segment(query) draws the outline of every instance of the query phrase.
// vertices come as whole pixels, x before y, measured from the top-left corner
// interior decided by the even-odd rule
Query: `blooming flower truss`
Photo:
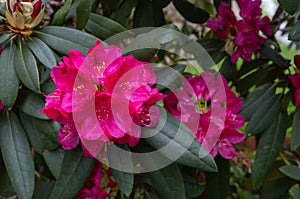
[[[4,105],[0,102],[0,110],[3,110],[4,109]]]
[[[296,89],[294,94],[294,98],[295,106],[300,106],[300,70],[299,72],[300,68],[300,55],[296,55],[294,58],[294,61],[297,68],[296,71],[297,73],[293,75],[290,75],[289,78],[293,85]]]
[[[244,124],[244,118],[238,114],[242,107],[242,100],[236,96],[229,86],[224,78],[219,75],[215,76],[212,72],[204,72],[198,77],[189,77],[188,81],[194,91],[193,97],[186,93],[186,88],[181,90],[169,92],[164,100],[165,108],[172,114],[183,122],[188,127],[189,127],[198,140],[211,154],[214,158],[218,153],[223,157],[227,159],[233,158],[236,154],[235,149],[232,144],[235,143],[239,143],[244,140],[245,134],[239,132],[237,129],[242,127]],[[226,93],[219,93],[224,89]],[[222,119],[222,112],[224,112],[224,119]],[[184,112],[189,114],[182,115],[183,111]],[[195,124],[198,128],[194,128]]]
[[[14,32],[19,33],[23,35],[29,35],[33,32],[32,31],[31,29],[37,26],[42,20],[44,16],[44,11],[45,7],[43,6],[42,5],[42,0],[7,0],[6,3],[7,10],[5,13],[6,18],[8,23],[8,28]]]
[[[240,8],[240,15],[242,19],[238,20],[231,9],[227,7],[226,3],[222,1],[222,3],[218,9],[218,14],[217,18],[213,18],[208,20],[206,24],[207,27],[211,28],[214,33],[220,38],[226,40],[225,50],[232,56],[231,59],[233,63],[236,63],[239,57],[241,57],[247,62],[251,60],[253,52],[259,50],[266,40],[266,38],[261,36],[261,32],[268,36],[272,31],[270,27],[270,19],[266,16],[262,17],[262,11],[260,7],[262,1],[258,0],[238,0]]]
[[[118,47],[112,46],[104,47],[99,41],[90,50],[87,58],[78,51],[71,50],[68,57],[64,57],[62,62],[51,71],[51,76],[56,86],[56,90],[46,97],[46,103],[45,107],[42,111],[50,118],[64,124],[58,134],[59,141],[64,149],[69,150],[74,148],[79,144],[80,138],[93,143],[88,148],[83,144],[83,149],[87,155],[91,155],[89,151],[95,146],[98,150],[101,144],[107,141],[134,146],[138,143],[140,136],[140,126],[156,125],[157,120],[153,120],[158,117],[159,111],[150,107],[165,96],[157,91],[159,90],[151,87],[155,84],[156,78],[154,71],[150,67],[146,67],[144,62],[140,62],[132,56],[122,56],[122,51]],[[85,112],[92,98],[94,98],[93,110],[96,115],[96,123],[92,122],[89,117],[92,113]],[[81,77],[92,81],[90,87],[82,84],[74,85],[75,79]],[[84,123],[75,125],[73,118],[74,107],[81,117]],[[113,112],[113,101],[119,102],[120,109],[117,109],[115,116]],[[130,114],[130,121],[125,119],[123,115],[122,107],[128,109],[123,111]],[[130,70],[134,70],[134,74],[127,76],[126,81],[122,81],[122,77],[127,74],[130,74]],[[85,70],[80,70],[81,65],[88,68]],[[77,126],[80,126],[80,137],[78,134]],[[97,126],[101,126],[97,131]],[[115,118],[123,118],[118,120]],[[100,67],[99,63],[103,64]]]

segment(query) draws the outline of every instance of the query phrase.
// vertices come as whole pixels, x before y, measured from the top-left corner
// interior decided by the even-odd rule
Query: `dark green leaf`
[[[292,15],[293,14],[297,11],[300,6],[300,0],[278,0],[278,1],[283,8],[290,14]]]
[[[119,8],[111,15],[111,19],[112,19],[123,25],[124,27],[128,27],[129,23],[128,25],[129,18],[132,12],[132,9],[137,5],[138,1],[139,0],[123,0],[119,6]]]
[[[31,52],[26,46],[19,43],[19,47],[16,52],[15,59],[15,69],[17,74],[19,78],[26,87],[33,91],[40,94],[39,75],[37,64],[35,58]]]
[[[300,167],[293,165],[286,165],[282,167],[281,166],[279,170],[284,174],[289,177],[295,180],[300,181]]]
[[[10,44],[12,45],[6,47],[3,51],[0,57],[0,87],[0,99],[6,108],[9,108],[13,106],[16,100],[18,94],[19,84],[19,80],[16,73],[14,65],[14,62],[16,47],[14,44]]]
[[[77,148],[71,151],[66,151],[65,155],[63,159],[62,167],[58,178],[53,189],[51,194],[49,198],[51,199],[64,198],[74,198],[84,184],[90,173],[93,167],[94,163],[93,159],[87,158],[84,155],[80,146]]]
[[[42,136],[41,132],[37,129],[35,119],[21,112],[20,113],[20,118],[24,127],[30,142],[30,143],[33,147],[38,153],[42,154],[44,150],[44,148],[41,137],[43,137]]]
[[[111,171],[113,176],[121,191],[128,197],[129,197],[132,191],[134,183],[134,179],[133,170],[132,160],[127,157],[121,155],[115,148],[111,147],[108,146],[108,153],[109,165],[114,164],[112,165],[118,164],[118,168],[124,168],[121,170],[111,168]],[[129,148],[126,146],[119,146],[124,150],[129,151]],[[125,172],[123,171],[128,171],[126,170],[132,170],[132,172]]]
[[[206,171],[216,171],[217,169],[214,161],[210,154],[205,151],[205,150],[186,126],[166,111],[168,113],[163,113],[164,108],[160,108],[161,114],[167,114],[166,121],[160,120],[156,128],[142,128],[142,133],[147,136],[154,135],[154,136],[144,139],[157,150],[168,145],[168,150],[162,150],[162,154],[168,157],[172,156],[173,157],[182,154],[180,158],[175,161],[179,163],[188,166],[205,170]],[[162,128],[157,133],[157,128]]]
[[[260,108],[253,112],[248,124],[246,131],[247,134],[256,135],[263,132],[273,121],[275,116],[279,115],[281,103],[281,98],[280,96],[276,96],[274,92],[274,94],[260,104]]]
[[[289,192],[292,198],[295,199],[299,199],[300,197],[300,189],[299,185],[294,185],[290,190]]]
[[[8,190],[11,186],[11,184],[8,174],[1,156],[0,159],[0,174],[1,178],[0,183],[0,193],[2,193],[8,191]]]
[[[46,150],[43,154],[44,159],[48,167],[55,178],[58,179],[61,169],[64,156],[65,151],[61,149],[57,149],[59,150],[52,151]]]
[[[108,38],[114,35],[128,30],[118,23],[110,19],[103,16],[97,14],[91,13],[90,18],[87,23],[86,27],[85,27],[87,31],[98,37],[103,40]]]
[[[58,122],[50,120],[36,120],[36,125],[39,130],[42,134],[42,142],[44,146],[45,149],[50,150],[56,149],[56,148],[60,146],[60,145],[58,142],[58,132],[61,127],[61,123],[60,125]]]
[[[85,27],[88,21],[92,10],[92,6],[95,0],[80,0],[79,4],[76,10],[77,11],[76,20],[77,25],[77,29],[81,30],[82,29]]]
[[[71,49],[74,50],[78,50],[82,52],[83,54],[87,54],[88,50],[93,46],[98,39],[95,37],[87,33],[77,30],[65,27],[52,26],[48,26],[38,31],[36,31],[37,36],[50,47],[60,53],[67,55]]]
[[[32,37],[32,40],[26,41],[26,44],[37,58],[42,64],[51,69],[55,66],[57,65],[56,59],[51,49],[42,41],[36,37]]]
[[[261,199],[280,199],[287,198],[289,188],[292,186],[293,182],[292,180],[286,177],[283,177],[270,182],[268,184],[264,185],[261,191]]]
[[[147,175],[150,177],[152,184],[153,187],[158,190],[159,195],[163,198],[182,199],[186,198],[185,197],[185,192],[183,180],[181,176],[178,168],[176,164],[172,164],[164,168],[153,172],[149,172]]]
[[[32,93],[25,93],[27,94],[23,94],[18,105],[18,106],[20,109],[22,111],[28,115],[29,115],[36,118],[44,120],[48,120],[49,119],[46,115],[41,112],[41,109],[43,109],[45,105],[45,102],[41,95],[39,95]]]
[[[182,73],[185,70],[186,66],[187,65],[183,65],[180,64],[169,67],[155,67],[154,70],[156,74],[157,80],[157,86],[156,87],[161,90],[165,88],[170,89],[177,89],[181,87],[182,86],[182,82],[180,78],[181,75],[180,72]]]
[[[262,135],[260,139],[255,157],[255,160],[253,168],[253,183],[255,188],[260,188],[264,180],[267,175],[269,170],[272,166],[279,152],[284,140],[287,128],[288,122],[287,112],[281,112],[276,118],[275,116],[273,123],[266,130]]]
[[[52,182],[42,181],[38,181],[37,183],[33,197],[33,199],[48,199],[50,195],[52,188],[53,190],[54,183]]]
[[[218,172],[216,173],[206,173],[205,175],[206,183],[210,199],[226,199],[228,195],[229,183],[230,173],[229,175],[230,164],[229,160],[223,159],[220,155],[215,158],[216,163],[218,167]]]
[[[4,162],[9,176],[14,189],[20,198],[31,198],[34,190],[34,167],[33,160],[27,138],[23,128],[16,114],[12,112],[6,112],[3,116],[0,121],[0,142],[1,150]]]
[[[243,115],[247,121],[250,117],[251,117],[253,113],[259,109],[261,104],[266,100],[273,96],[274,96],[275,91],[275,87],[270,84],[266,84],[257,88],[249,95],[244,103],[243,107],[241,111],[241,115]]]
[[[8,34],[4,34],[0,36],[0,44],[1,44],[11,38],[12,34],[12,33]]]
[[[235,74],[236,74],[237,70],[236,69],[236,65],[231,62],[231,57],[229,56],[227,56],[224,61],[220,70],[220,73],[228,80],[229,80],[233,79]]]
[[[290,39],[288,40],[296,41],[300,41],[300,21],[298,21],[290,32],[288,38]]]
[[[204,10],[195,6],[187,1],[185,0],[173,0],[173,3],[176,8],[183,17],[189,21],[195,23],[202,23],[206,22],[209,18],[210,17],[208,13]]]
[[[161,7],[156,3],[159,1],[146,0],[142,0],[144,1],[139,1],[136,7],[134,14],[133,20],[133,24],[135,28],[146,27],[157,27],[162,26],[167,23],[166,22],[165,20],[163,11]]]
[[[300,121],[299,123],[300,119],[300,108],[299,106],[296,110],[293,120],[292,132],[291,143],[291,148],[292,150],[296,150],[300,145]]]
[[[65,0],[64,3],[64,4],[55,14],[52,20],[51,25],[55,25],[60,26],[58,25],[63,25],[65,21],[65,19],[70,9],[72,2],[72,0]]]
[[[288,61],[284,58],[282,56],[280,53],[270,47],[266,45],[263,45],[260,51],[262,56],[265,58],[273,61],[273,63],[281,67],[285,68],[289,67]]]
[[[182,177],[184,181],[185,191],[187,199],[188,198],[199,198],[202,193],[203,193],[205,189],[205,185],[200,183],[198,175],[198,170],[187,167],[188,168],[182,167],[181,169]]]

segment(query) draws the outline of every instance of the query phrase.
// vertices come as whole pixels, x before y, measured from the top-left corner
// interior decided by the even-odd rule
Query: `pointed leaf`
[[[32,40],[26,41],[26,44],[37,58],[42,64],[51,69],[55,66],[57,65],[56,59],[51,49],[42,41],[36,37],[32,37]]]
[[[4,34],[0,36],[0,44],[1,44],[6,41],[7,41],[10,37],[11,39],[12,33],[8,34]]]
[[[300,121],[299,123],[300,119],[300,108],[299,106],[296,110],[293,120],[292,131],[291,144],[291,148],[293,151],[297,149],[300,145]]]
[[[289,177],[295,180],[300,181],[300,167],[293,165],[286,165],[282,167],[281,166],[279,170],[284,174]]]
[[[54,26],[49,26],[37,31],[36,32],[38,37],[50,47],[56,51],[65,55],[67,55],[68,54],[70,50],[78,50],[82,52],[80,53],[87,54],[88,50],[95,44],[96,40],[98,40],[97,38],[87,33],[77,30],[71,28]]]
[[[176,8],[183,17],[189,21],[195,23],[202,23],[206,22],[209,18],[209,14],[204,10],[195,6],[187,1],[185,0],[173,0],[173,3]]]
[[[299,199],[300,197],[300,189],[299,185],[294,185],[290,190],[289,192],[292,198],[295,199]]]
[[[92,9],[93,4],[95,0],[80,0],[79,4],[76,10],[77,11],[76,20],[77,25],[77,29],[81,30],[82,29],[85,27],[89,19]]]
[[[35,58],[29,49],[24,45],[20,43],[15,56],[15,69],[19,78],[26,87],[33,91],[40,94],[39,76],[37,65]]]
[[[156,188],[161,198],[183,199],[185,198],[185,192],[183,180],[176,164],[172,164],[164,168],[153,172],[149,172],[147,175],[150,177],[152,184],[153,187]]]
[[[19,79],[16,73],[14,65],[14,61],[16,48],[17,47],[13,44],[10,45],[5,48],[0,56],[0,85],[0,99],[6,108],[9,108],[13,106],[16,100],[18,94],[19,84]]]
[[[82,151],[81,147],[77,147],[77,148],[71,151],[66,151],[65,155],[63,159],[62,167],[59,175],[52,192],[51,191],[50,199],[65,198],[74,198],[84,184],[90,173],[93,167],[94,162],[93,159],[87,158],[84,155]]]
[[[20,198],[31,198],[34,190],[34,165],[33,160],[27,138],[24,130],[16,114],[12,112],[6,112],[3,116],[0,121],[0,142],[1,150],[4,162],[9,176],[14,189]]]
[[[280,112],[278,116],[274,116],[274,121],[262,135],[258,145],[253,168],[253,183],[255,188],[260,188],[264,180],[267,175],[269,170],[272,166],[277,156],[284,141],[288,123],[288,118],[286,112]]]
[[[70,9],[72,2],[72,0],[65,0],[64,3],[64,4],[55,14],[52,20],[51,25],[55,25],[60,26],[58,25],[63,25],[65,21],[65,19]]]
[[[65,152],[64,150],[60,149],[53,151],[46,150],[43,154],[43,156],[48,167],[55,178],[58,179],[61,169],[64,156]]]
[[[179,159],[176,160],[177,163],[182,164],[187,166],[201,169],[205,171],[217,171],[217,169],[214,161],[210,154],[206,152],[206,151],[196,139],[189,129],[182,123],[176,118],[166,111],[167,115],[166,121],[159,120],[157,127],[163,127],[157,132],[156,128],[148,128],[144,127],[142,130],[143,134],[148,136],[151,135],[155,135],[144,140],[157,150],[168,145],[168,147],[166,150],[162,150],[161,153],[167,157],[176,157],[179,155],[181,155]],[[166,113],[162,113],[163,108],[160,107],[161,115]]]

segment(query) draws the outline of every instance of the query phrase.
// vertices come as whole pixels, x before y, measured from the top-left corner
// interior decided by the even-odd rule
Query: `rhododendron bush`
[[[48,198],[52,199],[79,198],[103,199],[108,198],[124,199],[129,198],[139,199],[160,198],[190,199],[199,198],[219,199],[234,198],[260,198],[265,199],[300,198],[300,53],[299,49],[300,35],[300,0],[264,1],[260,0],[96,0],[5,0],[0,2],[0,166],[0,198]]]

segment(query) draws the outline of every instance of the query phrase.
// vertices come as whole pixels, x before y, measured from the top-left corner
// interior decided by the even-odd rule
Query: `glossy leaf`
[[[195,6],[187,1],[185,0],[173,0],[173,3],[176,8],[183,17],[189,21],[195,23],[202,23],[206,22],[209,18],[210,17],[208,13],[204,10]]]
[[[48,182],[44,180],[41,180],[37,182],[37,183],[33,197],[33,199],[48,199],[50,195],[52,188],[53,190],[54,183],[52,182]]]
[[[300,189],[299,185],[294,185],[290,190],[289,192],[290,194],[293,199],[297,199],[300,198]]]
[[[12,112],[6,112],[3,116],[0,121],[0,142],[1,150],[4,162],[9,176],[14,189],[20,198],[31,198],[34,190],[34,165],[33,160],[27,138],[24,130],[16,114]]]
[[[123,0],[120,4],[117,10],[113,13],[112,12],[111,18],[113,19],[125,27],[128,27],[129,25],[128,23],[130,15],[131,15],[132,11],[133,8],[137,5],[138,1],[139,0]]]
[[[144,140],[157,150],[168,145],[168,150],[162,150],[162,154],[168,157],[171,155],[182,154],[180,158],[175,161],[179,163],[188,166],[201,169],[205,171],[216,171],[217,169],[214,161],[210,154],[206,152],[204,148],[201,145],[195,138],[188,128],[182,123],[177,119],[167,112],[167,116],[166,121],[160,120],[157,126],[162,128],[157,132],[156,128],[143,128],[142,133],[146,135],[154,135]],[[160,109],[162,112],[163,110],[161,107]],[[171,142],[172,140],[172,144],[168,144]],[[164,115],[165,113],[160,112]]]
[[[300,121],[299,123],[300,119],[300,108],[299,106],[296,110],[293,120],[292,129],[291,145],[291,149],[293,150],[296,150],[300,145]]]
[[[176,164],[172,164],[164,168],[153,172],[149,172],[147,175],[151,178],[152,185],[158,192],[161,197],[162,198],[183,199],[185,198],[185,192],[183,180]]]
[[[38,31],[36,31],[37,36],[50,47],[54,50],[65,55],[67,55],[68,54],[70,50],[78,50],[82,52],[83,54],[87,54],[88,50],[95,44],[96,40],[98,40],[97,38],[87,33],[77,30],[65,27],[52,26],[48,26]]]
[[[36,37],[32,37],[31,40],[25,42],[28,47],[40,62],[44,65],[50,69],[57,65],[56,59],[51,49],[42,41]]]
[[[40,131],[37,128],[35,119],[27,115],[22,112],[20,112],[20,118],[21,120],[28,137],[31,145],[38,153],[42,154],[44,150],[44,146],[41,139],[42,135]]]
[[[293,181],[290,179],[286,177],[281,177],[281,178],[273,180],[273,181],[267,183],[263,186],[261,191],[261,195],[260,199],[280,199],[287,198],[288,194],[288,191],[293,184]]]
[[[103,40],[108,38],[114,35],[128,30],[118,23],[106,17],[93,13],[92,12],[85,28],[89,32]]]
[[[293,14],[297,11],[300,6],[300,0],[278,0],[278,1],[283,8],[290,14],[292,15]]]
[[[64,3],[64,4],[55,14],[52,20],[51,25],[55,25],[60,26],[58,25],[63,25],[65,21],[65,19],[70,9],[72,2],[72,0],[65,0]]]
[[[128,197],[129,197],[132,191],[134,183],[134,177],[133,173],[123,172],[124,170],[133,170],[132,160],[127,157],[125,157],[118,153],[118,151],[114,150],[115,149],[108,146],[108,155],[109,163],[112,164],[118,164],[119,169],[120,168],[124,168],[123,171],[111,168],[111,171],[114,178],[120,190]],[[129,148],[126,146],[119,146],[124,150],[129,151]]]
[[[287,112],[280,112],[280,114],[274,118],[274,121],[262,135],[258,145],[253,168],[253,183],[255,188],[260,188],[269,170],[272,166],[279,152],[284,140],[287,128],[288,122]]]
[[[0,193],[1,193],[5,192],[9,190],[10,187],[11,189],[11,184],[8,174],[1,156],[0,159],[0,174],[1,178],[0,185]]]
[[[253,112],[246,129],[246,134],[256,135],[263,132],[274,120],[274,116],[276,116],[279,114],[281,105],[281,97],[276,96],[275,93],[274,94],[260,104],[260,108]]]
[[[35,58],[29,49],[24,45],[20,43],[15,56],[15,69],[18,76],[22,83],[28,88],[33,91],[37,93],[40,93],[39,73],[38,71],[37,64]]]
[[[36,120],[36,125],[39,130],[42,134],[42,142],[44,146],[45,149],[50,150],[56,149],[56,148],[60,146],[60,145],[58,142],[58,132],[61,127],[61,124],[55,121],[49,120]]]
[[[79,4],[76,10],[77,14],[76,15],[76,19],[77,29],[81,30],[82,29],[85,27],[88,21],[92,10],[92,6],[95,0],[80,0],[79,3]]]
[[[44,120],[48,120],[49,119],[46,115],[41,112],[41,109],[43,109],[45,105],[45,102],[41,95],[39,95],[32,93],[24,93],[22,96],[22,98],[19,103],[18,106],[20,109],[22,111],[28,115],[29,115],[36,118]]]
[[[48,167],[55,178],[58,179],[61,169],[65,152],[64,150],[60,149],[53,151],[46,150],[43,154],[44,159]]]
[[[84,184],[90,173],[93,167],[94,162],[93,159],[87,158],[84,155],[81,148],[79,147],[71,151],[66,151],[65,155],[63,159],[62,167],[60,173],[53,189],[49,198],[51,199],[64,198],[74,198]]]
[[[10,44],[12,45],[6,47],[3,51],[0,57],[0,87],[0,99],[6,108],[9,108],[13,106],[16,100],[18,94],[19,84],[19,79],[16,73],[14,65],[14,62],[16,47],[14,44]]]
[[[11,33],[9,34],[4,34],[0,36],[0,44],[4,43],[6,41],[11,38],[12,34]]]
[[[282,173],[291,178],[295,180],[300,181],[300,167],[293,165],[286,165],[284,166],[279,169]]]
[[[210,199],[226,199],[228,195],[229,185],[229,181],[230,175],[229,171],[230,167],[230,163],[229,160],[223,159],[220,155],[215,158],[216,163],[218,167],[218,172],[216,173],[206,173],[205,175],[206,183]]]
[[[284,59],[280,53],[270,47],[266,45],[264,45],[262,46],[260,51],[263,57],[267,59],[272,60],[274,63],[275,64],[281,67],[286,68],[289,66],[288,63],[288,62],[285,58]]]

